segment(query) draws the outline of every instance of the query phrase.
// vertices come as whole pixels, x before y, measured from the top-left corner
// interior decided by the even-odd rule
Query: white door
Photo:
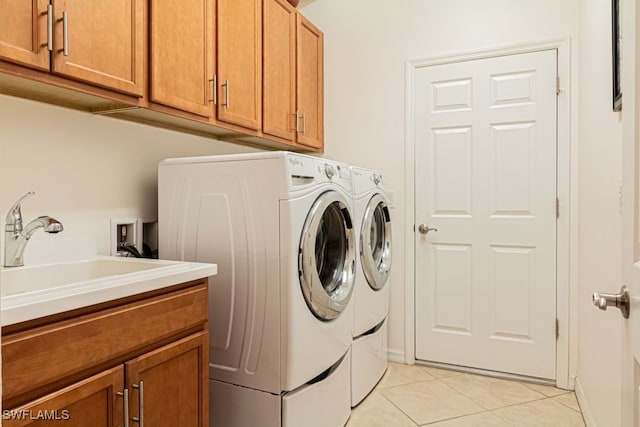
[[[557,50],[536,52],[473,60],[420,68],[415,73],[415,189],[416,359],[550,379],[555,378],[556,314],[556,101]]]
[[[640,69],[637,64],[638,58],[637,49],[640,44],[640,33],[637,32],[638,14],[636,2],[628,1],[621,4],[626,13],[620,14],[622,21],[622,74],[623,110],[621,114],[623,131],[622,150],[622,264],[621,276],[624,283],[628,288],[630,296],[629,317],[622,322],[623,331],[622,338],[621,382],[622,386],[622,425],[626,427],[636,427],[640,425],[640,205],[640,194],[640,134],[637,115],[640,109],[638,93],[640,86]],[[602,291],[615,291],[618,284],[602,284]],[[610,371],[612,375],[617,374],[617,366],[603,368]],[[614,306],[616,301],[610,301]]]

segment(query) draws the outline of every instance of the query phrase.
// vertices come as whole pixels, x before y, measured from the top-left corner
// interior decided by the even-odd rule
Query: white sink
[[[20,267],[0,268],[0,290],[1,322],[2,326],[32,319],[157,289],[168,286],[215,275],[218,267],[212,264],[116,257],[96,256],[84,260]]]
[[[27,292],[49,290],[101,278],[120,275],[165,267],[177,263],[164,263],[122,260],[115,259],[95,259],[72,262],[13,268],[7,268],[0,270],[0,298]]]

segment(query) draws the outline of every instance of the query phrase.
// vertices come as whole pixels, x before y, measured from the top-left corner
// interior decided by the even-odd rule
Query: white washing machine
[[[218,274],[210,287],[210,389],[212,426],[344,426],[350,414],[350,347],[352,339],[353,309],[351,302],[355,272],[355,234],[352,221],[351,180],[348,166],[319,158],[285,152],[166,159],[159,164],[159,252],[163,259],[214,261],[218,266]]]
[[[358,251],[354,297],[354,317],[351,378],[351,405],[355,406],[362,401],[383,376],[388,366],[387,345],[387,317],[389,301],[389,285],[388,281],[391,265],[391,221],[387,196],[381,173],[362,168],[351,167],[353,190],[354,212]]]

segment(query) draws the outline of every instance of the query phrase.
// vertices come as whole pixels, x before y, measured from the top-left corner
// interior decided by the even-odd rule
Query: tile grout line
[[[385,399],[394,407],[404,415],[416,426],[420,426],[420,424],[418,424],[416,420],[415,420],[408,414],[399,407],[385,395],[383,394],[385,393],[380,392],[380,395]]]
[[[582,415],[582,411],[577,411],[573,408],[567,405],[562,402],[554,400],[555,397],[563,396],[573,392],[569,391],[555,396],[547,396],[529,387],[527,388],[541,395],[541,397],[516,403],[508,404],[504,404],[503,406],[496,408],[486,408],[482,403],[467,395],[457,390],[442,380],[441,382],[445,385],[452,389],[457,393],[467,398],[485,409],[485,412],[491,412],[499,409],[517,406],[533,402],[536,402],[546,400],[552,400],[557,403]],[[478,375],[472,374],[463,374],[468,375],[476,376]],[[513,382],[523,384],[517,380]]]
[[[443,381],[440,382],[452,390],[456,393],[470,400],[475,403],[479,406],[484,409],[484,412],[490,411],[492,409],[487,408],[481,403],[473,398],[457,390],[453,387],[447,383]],[[468,374],[462,374],[465,375],[470,375]]]
[[[536,390],[532,387],[529,386],[534,383],[530,383],[519,381],[515,381],[523,385],[531,390],[544,395],[545,397],[546,395],[545,394],[540,392]],[[546,396],[549,397],[555,397],[567,394],[573,392],[570,390],[566,390],[555,387],[553,387],[559,390],[562,390],[562,392],[553,396]],[[537,384],[543,386],[545,386],[541,384]],[[548,386],[551,387],[553,386]]]
[[[440,378],[435,376],[419,366],[422,372],[426,373],[433,378],[425,380],[411,381],[403,384],[399,384],[388,387],[376,387],[382,397],[416,426],[427,426],[436,423],[487,413],[491,413],[502,420],[503,418],[495,412],[499,410],[546,400],[553,401],[563,407],[579,414],[584,421],[584,416],[581,410],[577,410],[569,405],[555,399],[572,393],[576,393],[569,390],[557,389],[562,391],[561,393],[549,396],[529,386],[527,383],[515,380],[510,380],[514,383],[524,385],[526,389],[538,394],[540,397],[525,401],[511,404],[506,404],[496,408],[486,408],[482,403],[471,397],[457,390],[453,387],[443,380],[451,377],[449,376]],[[448,418],[432,421],[422,424],[420,424],[385,395],[384,390],[424,383],[430,383],[434,381],[437,381],[455,393],[477,404],[483,410],[468,414],[455,416]],[[482,376],[474,374],[459,373],[459,375]]]

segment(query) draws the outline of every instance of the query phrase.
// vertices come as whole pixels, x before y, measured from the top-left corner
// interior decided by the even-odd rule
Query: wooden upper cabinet
[[[145,0],[121,0],[99,1],[73,0],[52,0],[53,8],[54,38],[52,71],[57,74],[133,95],[142,96],[144,91],[145,21]]]
[[[0,59],[4,59],[39,69],[48,71],[50,54],[47,45],[47,18],[48,0],[3,0],[0,4],[2,8],[0,15]]]
[[[262,124],[262,0],[217,0],[217,37],[217,82],[218,86],[217,119],[221,121],[253,130],[261,130]]]
[[[263,7],[263,127],[263,133],[284,139],[293,143],[296,137],[295,125],[296,117],[296,11],[286,0],[264,0]]]
[[[206,117],[212,117],[214,113],[213,101],[215,65],[215,0],[150,0],[150,99],[154,102]]]
[[[300,114],[297,139],[298,143],[318,149],[323,149],[324,128],[323,103],[324,92],[323,83],[323,60],[324,38],[323,33],[304,17],[298,14],[297,35],[297,106]]]
[[[139,408],[143,406],[144,424],[151,426],[181,426],[208,427],[209,401],[207,397],[208,384],[208,342],[207,337],[208,331],[204,331],[173,343],[141,356],[125,364],[125,375],[127,379],[127,386],[132,390],[130,417],[140,417]],[[140,405],[139,398],[143,394],[143,405]]]

